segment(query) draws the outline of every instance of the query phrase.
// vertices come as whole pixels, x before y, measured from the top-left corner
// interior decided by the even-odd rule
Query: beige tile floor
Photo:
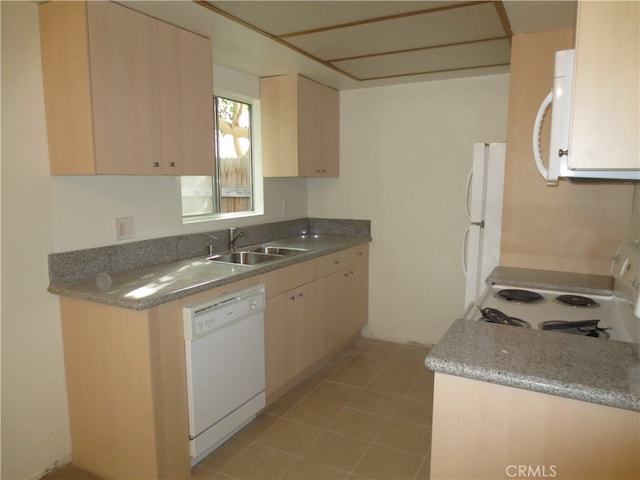
[[[429,479],[433,374],[424,367],[424,360],[430,348],[416,345],[404,345],[361,338],[334,358],[260,414],[250,423],[192,469],[192,479],[245,479],[249,480],[294,479],[326,480],[333,479]],[[95,479],[69,465],[59,469],[51,479]]]
[[[191,478],[204,479],[314,479],[429,479],[433,375],[423,365],[429,349],[423,346],[398,344],[362,338],[277,401],[252,422],[194,467]]]

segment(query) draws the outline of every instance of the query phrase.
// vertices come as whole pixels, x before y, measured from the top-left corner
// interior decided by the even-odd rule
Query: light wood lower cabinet
[[[190,478],[191,468],[190,463],[186,363],[182,307],[189,302],[199,301],[259,282],[258,276],[144,310],[138,311],[66,297],[60,297],[65,365],[73,459],[75,465],[105,478],[118,479],[175,479]]]
[[[323,333],[323,342],[327,351],[339,346],[344,340],[349,338],[366,324],[368,311],[368,262],[362,262],[347,267],[323,279],[323,302],[326,324]]]
[[[324,344],[321,340],[323,336],[322,319],[319,314],[319,310],[322,288],[316,282],[286,291],[267,300],[265,315],[265,344],[267,393],[270,393],[303,371],[322,356]]]
[[[431,461],[431,478],[435,480],[459,478],[472,479],[532,478],[579,479],[640,479],[640,412],[621,409],[444,374],[435,373]]]
[[[105,478],[124,479],[190,478],[190,466],[186,364],[182,310],[184,305],[220,295],[258,283],[265,283],[268,297],[265,314],[265,357],[268,395],[283,392],[304,372],[333,353],[357,334],[367,321],[368,248],[365,244],[240,281],[148,309],[138,311],[66,297],[60,297],[68,401],[74,464]]]
[[[172,319],[163,318],[159,309],[136,311],[64,297],[60,298],[73,462],[77,466],[103,477],[116,479],[189,478],[190,466],[188,443],[188,418],[186,388],[184,337],[181,317]]]
[[[368,245],[363,245],[277,271],[265,276],[264,281],[267,291],[267,299],[265,315],[265,334],[267,403],[272,402],[307,374],[316,365],[325,360],[356,336],[368,321]],[[287,289],[287,279],[305,277],[306,283]],[[302,265],[306,274],[299,272]]]

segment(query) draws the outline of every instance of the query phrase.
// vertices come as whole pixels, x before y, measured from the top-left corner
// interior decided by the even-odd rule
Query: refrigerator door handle
[[[462,238],[461,253],[461,257],[462,267],[465,278],[467,277],[468,273],[468,254],[467,256],[468,239],[469,235],[472,225],[469,225],[465,230]]]
[[[465,209],[465,213],[468,220],[471,220],[470,201],[471,184],[473,175],[473,166],[469,172],[466,182],[465,193],[465,203],[464,201]]]

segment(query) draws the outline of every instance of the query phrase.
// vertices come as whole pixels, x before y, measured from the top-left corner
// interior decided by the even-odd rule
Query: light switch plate
[[[124,240],[136,238],[135,237],[134,217],[120,217],[115,219],[116,229],[116,240]]]

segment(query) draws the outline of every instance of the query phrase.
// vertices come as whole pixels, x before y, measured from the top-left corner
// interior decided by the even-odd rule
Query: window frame
[[[216,98],[223,98],[248,104],[250,105],[250,126],[252,193],[252,210],[225,213],[219,212],[191,215],[182,215],[182,224],[187,224],[264,215],[264,196],[261,155],[260,128],[260,100],[232,92],[226,91],[217,91],[213,93],[215,106]],[[215,175],[211,178],[214,208],[220,208],[220,195],[221,191],[219,171],[220,163],[218,157],[217,112],[214,107],[215,125],[215,140],[216,170]],[[180,187],[180,205],[183,200],[182,189]]]

